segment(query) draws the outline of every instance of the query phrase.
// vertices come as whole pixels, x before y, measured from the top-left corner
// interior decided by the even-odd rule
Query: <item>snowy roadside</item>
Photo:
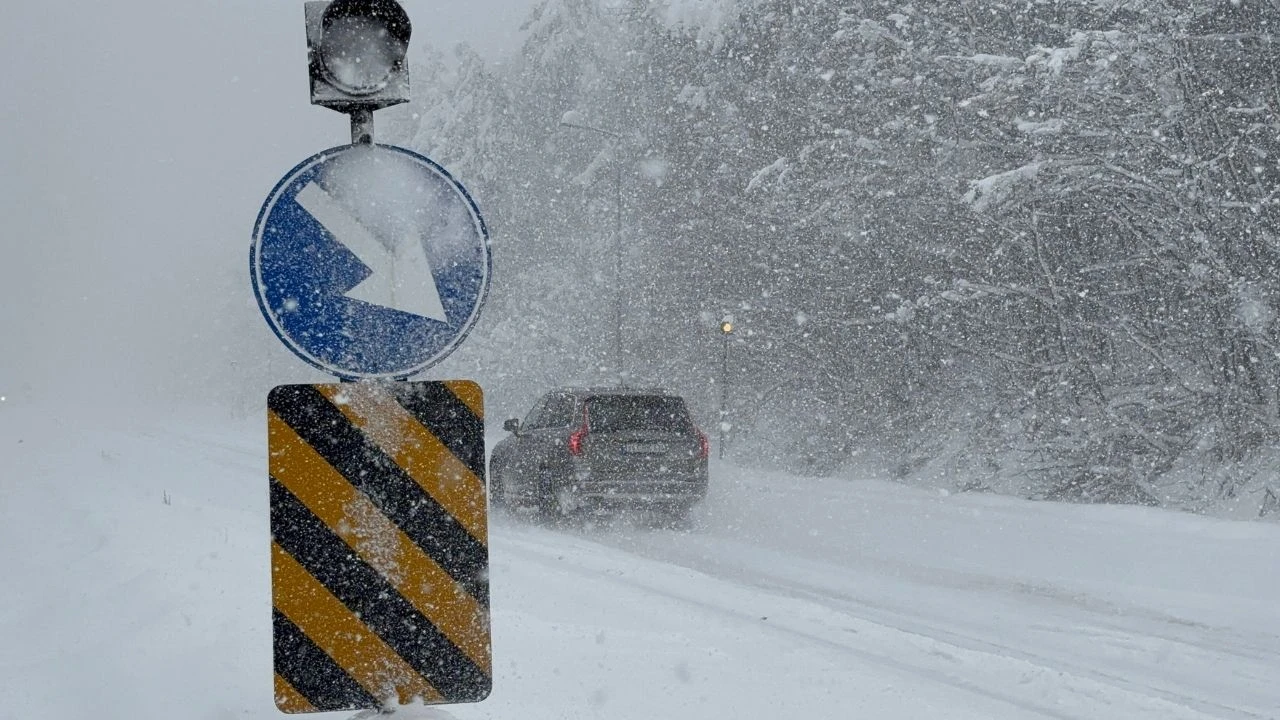
[[[961,659],[950,670],[994,691],[1046,673],[1064,678],[1057,692],[1069,694],[1070,678],[1216,717],[1273,717],[1280,706],[1280,689],[1273,680],[1280,668],[1280,578],[1273,569],[1280,554],[1280,527],[1265,523],[1229,521],[1149,508],[1032,502],[998,495],[942,493],[879,480],[845,478],[811,479],[721,465],[713,468],[713,491],[692,534],[655,532],[615,522],[580,533],[584,541],[597,542],[765,592],[812,600],[856,623],[871,623],[863,636],[898,632],[901,649],[921,643]],[[994,668],[1008,664],[1013,676],[973,676],[976,665]]]
[[[495,690],[485,703],[406,715],[424,718],[805,718],[1250,718],[1273,717],[1280,704],[1280,613],[1275,612],[1280,529],[1268,524],[1227,522],[1150,509],[1066,506],[989,496],[946,496],[873,480],[811,480],[724,466],[715,468],[714,491],[692,532],[654,531],[622,524],[575,530],[540,529],[499,515],[491,527]],[[280,717],[271,702],[265,428],[257,419],[235,424],[160,410],[91,414],[7,407],[0,415],[4,470],[0,475],[0,570],[7,580],[0,604],[0,717],[207,719]]]

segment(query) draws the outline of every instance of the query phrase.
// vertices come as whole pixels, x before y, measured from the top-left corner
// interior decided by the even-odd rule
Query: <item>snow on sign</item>
[[[477,702],[488,696],[492,685],[483,409],[483,393],[470,381],[413,382],[371,382],[277,386],[268,395],[268,425],[275,705],[286,713],[395,708],[400,705]]]
[[[282,343],[308,363],[343,379],[404,379],[439,362],[461,343],[479,316],[492,274],[488,232],[476,206],[463,186],[432,160],[402,148],[380,145],[351,145],[324,151],[299,164],[278,183],[262,207],[254,231],[250,262],[253,287],[261,311]]]

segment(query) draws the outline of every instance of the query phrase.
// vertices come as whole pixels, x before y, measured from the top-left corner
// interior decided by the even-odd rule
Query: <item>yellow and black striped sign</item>
[[[474,382],[374,382],[278,386],[269,393],[268,412],[275,694],[277,708],[288,713],[384,708],[397,704],[475,702],[486,698],[492,685],[482,390]]]

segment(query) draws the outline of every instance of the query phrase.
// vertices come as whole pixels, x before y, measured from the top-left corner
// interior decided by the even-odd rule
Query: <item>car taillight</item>
[[[700,431],[697,431],[699,442],[699,446],[698,459],[707,459],[709,456],[709,440],[706,434]]]
[[[569,436],[568,443],[568,450],[571,455],[576,456],[581,456],[583,452],[582,444],[587,435],[587,428],[585,425],[575,431]]]

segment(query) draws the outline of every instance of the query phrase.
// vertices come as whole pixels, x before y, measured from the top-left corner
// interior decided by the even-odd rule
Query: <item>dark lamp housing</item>
[[[385,28],[390,38],[407,48],[411,34],[411,24],[407,14],[396,0],[335,0],[329,4],[321,18],[321,31],[328,31],[335,21],[352,17],[375,22]]]
[[[408,101],[408,73],[405,59],[411,34],[411,24],[407,14],[396,0],[333,0],[333,2],[307,2],[307,30],[313,103],[344,112],[375,110]]]
[[[320,49],[320,58],[329,80],[337,87],[353,95],[366,95],[384,89],[396,63],[404,55],[396,53],[398,49],[390,42],[386,28],[378,22],[355,16],[347,16],[336,19],[325,31]]]

